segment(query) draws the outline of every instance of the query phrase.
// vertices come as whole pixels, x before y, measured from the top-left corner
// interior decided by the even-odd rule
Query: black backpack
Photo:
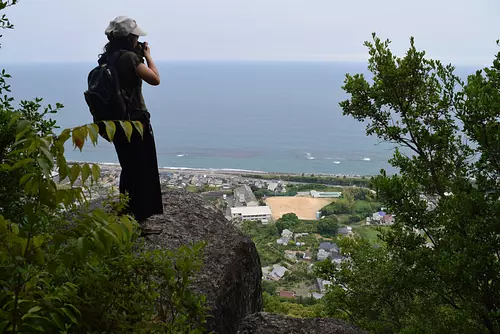
[[[125,53],[125,49],[117,51],[108,58],[104,57],[99,60],[99,65],[90,71],[88,78],[88,89],[84,93],[85,100],[93,117],[94,123],[105,120],[126,120],[130,119],[129,109],[130,99],[120,87],[118,72],[114,66],[119,57]]]

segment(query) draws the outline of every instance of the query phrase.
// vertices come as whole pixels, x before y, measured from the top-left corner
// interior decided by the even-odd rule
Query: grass
[[[355,233],[356,233],[361,237],[366,239],[372,243],[379,243],[381,242],[379,238],[378,237],[379,233],[378,229],[385,230],[389,229],[389,227],[385,226],[375,227],[377,226],[370,226],[364,225],[366,226],[358,226],[354,228]]]
[[[187,185],[185,189],[190,192],[194,192],[195,193],[199,191],[198,189],[199,188],[193,185]]]

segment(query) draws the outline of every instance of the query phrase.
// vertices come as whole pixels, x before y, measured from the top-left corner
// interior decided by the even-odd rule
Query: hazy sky
[[[490,65],[494,54],[500,49],[494,42],[500,38],[500,0],[271,0],[21,0],[19,4],[5,11],[17,28],[13,31],[4,31],[0,53],[0,63],[13,62],[95,61],[105,42],[104,29],[115,16],[126,15],[133,17],[149,34],[146,39],[150,43],[153,56],[159,60],[296,60],[305,61],[326,60],[359,61],[368,58],[363,41],[370,39],[372,31],[384,38],[389,38],[396,53],[402,56],[408,45],[409,36],[415,36],[417,47],[427,50],[430,56],[456,64]]]

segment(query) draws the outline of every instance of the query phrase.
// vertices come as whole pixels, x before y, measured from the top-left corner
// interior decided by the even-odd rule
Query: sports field
[[[308,220],[316,220],[316,212],[333,201],[332,199],[304,197],[283,197],[270,197],[266,199],[266,203],[271,209],[273,218],[276,220],[280,218],[283,214],[290,213],[295,213],[299,219]]]

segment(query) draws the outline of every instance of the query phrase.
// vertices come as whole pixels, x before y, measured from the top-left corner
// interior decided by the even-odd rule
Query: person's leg
[[[131,144],[121,132],[118,128],[113,141],[118,158],[121,168],[119,183],[119,193],[130,196],[133,180],[133,153],[131,148]],[[128,214],[132,213],[129,201],[126,208],[119,213],[121,214]]]
[[[146,219],[152,215],[163,213],[163,207],[156,152],[154,139],[150,125],[147,121],[144,125],[143,139],[135,130],[129,143],[124,136],[118,136],[115,140],[115,145],[119,158],[122,170],[120,181],[120,193],[128,193],[129,197],[128,205],[131,212],[138,221]]]

